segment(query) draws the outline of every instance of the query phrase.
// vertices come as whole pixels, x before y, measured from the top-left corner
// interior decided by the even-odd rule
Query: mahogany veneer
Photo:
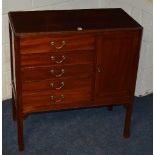
[[[86,107],[93,107],[105,105],[109,105],[109,110],[112,110],[112,105],[123,104],[126,108],[126,114],[124,132],[124,137],[129,137],[130,131],[129,133],[135,87],[138,64],[140,47],[142,32],[142,27],[126,13],[121,9],[96,9],[74,10],[33,11],[13,12],[9,12],[10,49],[11,53],[12,92],[13,120],[17,119],[19,149],[24,151],[23,132],[23,121],[26,116],[33,112],[50,111],[54,110],[79,108]]]

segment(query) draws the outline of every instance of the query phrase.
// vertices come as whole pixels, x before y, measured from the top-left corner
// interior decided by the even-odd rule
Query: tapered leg
[[[18,116],[17,120],[18,132],[18,142],[19,150],[22,151],[24,150],[24,141],[23,137],[24,139],[23,134],[23,118],[19,116]]]
[[[133,104],[131,103],[132,104],[128,104],[126,107],[126,116],[125,120],[124,133],[124,137],[126,138],[130,137],[130,130],[131,120],[132,114]]]
[[[12,91],[12,114],[13,120],[16,120],[17,118],[16,114],[17,115],[16,109],[14,96]]]
[[[111,111],[113,110],[113,106],[111,104],[109,107],[108,105],[108,110]]]

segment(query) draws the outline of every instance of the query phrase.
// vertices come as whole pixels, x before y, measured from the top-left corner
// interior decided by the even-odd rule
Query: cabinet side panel
[[[130,75],[130,89],[132,96],[134,96],[136,83],[137,75],[138,67],[139,63],[140,51],[142,36],[142,28],[141,30],[137,30],[133,40],[134,45],[133,46],[133,52],[130,54],[132,54],[131,57],[131,62],[132,60],[131,64],[130,71],[129,69]]]
[[[22,92],[21,77],[20,60],[20,56],[19,52],[20,50],[19,46],[20,42],[20,38],[15,36],[12,30],[11,32],[11,47],[10,45],[11,49],[11,70],[12,82],[13,90],[15,98],[16,107],[17,111],[17,116],[19,112],[20,116],[22,116],[22,94],[21,96]]]

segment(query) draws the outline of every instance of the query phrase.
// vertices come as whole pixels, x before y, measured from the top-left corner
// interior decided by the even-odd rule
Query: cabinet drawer
[[[22,68],[21,71],[21,76],[23,81],[43,80],[48,79],[52,79],[69,78],[73,78],[88,77],[92,75],[94,69],[94,65],[92,64],[86,64],[88,65],[83,65],[65,66],[52,66],[44,67],[46,66],[38,67],[32,67]]]
[[[91,89],[92,85],[92,78],[80,78],[76,79],[68,79],[52,80],[46,80],[31,82],[23,82],[22,87],[24,93],[30,93],[38,91],[43,91],[47,90],[56,91],[54,90],[59,91],[74,90],[87,89]]]
[[[63,92],[52,92],[48,91],[40,92],[32,94],[27,95],[23,95],[23,111],[28,111],[28,109],[32,109],[32,110],[38,107],[42,110],[47,106],[49,106],[49,108],[51,108],[57,105],[59,105],[59,106],[61,110],[61,105],[64,106],[64,105],[73,104],[73,105],[79,102],[83,102],[87,101],[87,102],[92,100],[92,94],[90,90],[91,89],[82,89],[79,91],[66,91],[62,93]]]
[[[24,66],[41,65],[51,65],[68,64],[83,64],[92,63],[94,60],[94,51],[92,50],[84,51],[77,51],[71,52],[51,53],[47,53],[31,54],[27,54],[21,55],[21,65]]]
[[[54,52],[65,51],[82,50],[89,50],[94,49],[95,46],[94,43],[95,40],[93,36],[89,36],[81,35],[82,36],[76,35],[54,35],[56,36],[50,35],[46,35],[40,36],[42,35],[36,35],[38,36],[25,37],[20,39],[20,52],[21,54],[34,53],[39,53]]]

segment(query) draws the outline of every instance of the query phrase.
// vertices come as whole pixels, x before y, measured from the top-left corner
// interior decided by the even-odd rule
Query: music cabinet
[[[9,12],[10,49],[11,53],[12,96],[13,114],[13,119],[17,120],[18,130],[18,136],[19,150],[24,150],[23,133],[23,121],[27,115],[33,112],[53,111],[56,110],[81,108],[102,106],[104,105],[109,106],[109,111],[113,105],[123,105],[126,109],[126,114],[124,130],[124,137],[129,137],[132,110],[136,80],[142,31],[142,27],[124,11],[119,8],[115,9],[94,9],[72,10],[34,11],[29,11]]]

